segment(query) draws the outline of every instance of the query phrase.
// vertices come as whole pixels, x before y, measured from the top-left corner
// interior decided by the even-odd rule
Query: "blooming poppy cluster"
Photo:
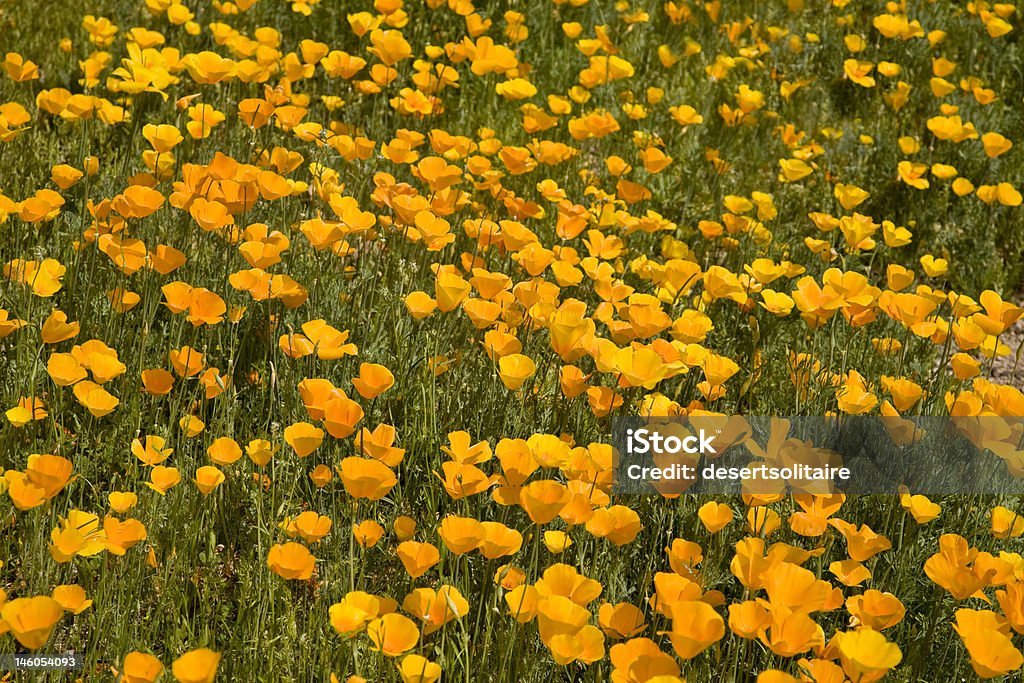
[[[788,462],[803,446],[782,416],[876,415],[899,447],[920,440],[911,416],[941,416],[1010,479],[1022,479],[1022,196],[1020,11],[1010,2],[729,1],[537,0],[493,6],[473,0],[118,0],[36,12],[18,1],[0,20],[0,652],[84,652],[86,680],[207,682],[222,680],[440,681],[609,680],[619,683],[752,680],[764,683],[999,678],[1024,668],[1024,517],[1020,497],[945,497],[894,481],[883,498],[777,490],[707,497],[667,483],[645,498],[615,493],[612,420],[625,416],[717,420],[719,447],[743,446],[766,462]],[[755,434],[745,415],[772,416],[769,435]]]

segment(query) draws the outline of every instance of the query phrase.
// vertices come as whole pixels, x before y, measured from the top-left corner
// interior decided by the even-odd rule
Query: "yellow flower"
[[[0,618],[21,645],[31,650],[37,650],[43,647],[49,639],[56,625],[64,615],[64,610],[58,601],[48,596],[38,596],[30,598],[20,598],[3,603],[0,609]]]
[[[213,683],[221,657],[221,654],[206,648],[202,648],[187,652],[176,659],[172,665],[172,673],[179,683]]]
[[[899,664],[902,659],[902,652],[896,644],[887,641],[884,635],[868,627],[856,631],[836,633],[841,663],[846,674],[852,681],[867,680],[874,680]]]
[[[303,544],[292,542],[282,544],[276,544],[271,547],[267,559],[267,564],[274,573],[286,579],[301,580],[309,580],[312,576],[315,564],[315,558]]]
[[[197,486],[204,496],[209,494],[224,482],[225,476],[222,471],[213,466],[204,466],[197,469],[194,480]]]

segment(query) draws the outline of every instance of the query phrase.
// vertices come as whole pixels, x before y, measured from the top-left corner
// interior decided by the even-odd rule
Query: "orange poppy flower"
[[[359,376],[352,380],[353,385],[361,396],[366,399],[373,399],[388,390],[394,383],[395,378],[388,368],[382,365],[366,363],[361,363],[360,367]]]
[[[518,353],[501,357],[498,362],[498,372],[501,379],[506,388],[512,390],[519,389],[536,371],[536,366],[533,360],[527,356]]]
[[[205,496],[209,494],[224,482],[225,476],[222,471],[213,466],[202,466],[196,470],[194,481],[201,492]]]
[[[420,639],[420,632],[413,621],[397,613],[389,613],[375,619],[367,625],[367,634],[373,644],[372,649],[390,657],[396,657],[412,649]]]
[[[434,683],[439,680],[442,672],[441,667],[436,663],[430,661],[421,655],[409,654],[404,657],[398,667],[399,673],[402,679],[403,683]]]
[[[523,538],[520,532],[499,522],[488,521],[481,523],[483,537],[478,547],[482,555],[488,559],[495,559],[517,553],[522,548]]]
[[[421,576],[438,562],[440,558],[439,550],[433,545],[409,540],[399,544],[396,553],[409,576],[414,579]]]
[[[324,432],[310,423],[300,422],[287,426],[284,431],[284,438],[287,444],[295,451],[299,458],[309,457],[323,442]]]
[[[352,456],[342,460],[339,470],[339,475],[347,492],[355,498],[365,498],[371,500],[378,500],[387,494],[397,483],[397,478],[392,470],[380,461]]]
[[[448,585],[442,585],[436,592],[429,588],[423,588],[415,589],[406,596],[402,604],[403,609],[425,622],[423,629],[424,635],[432,633],[451,621],[463,617],[468,613],[469,604],[456,587]]]
[[[38,596],[29,598],[20,598],[3,603],[0,607],[0,618],[21,645],[31,650],[37,650],[45,645],[57,624],[64,615],[64,610],[58,601],[48,596]]]
[[[541,525],[546,524],[554,519],[568,502],[570,495],[564,484],[551,480],[537,480],[523,487],[520,494],[520,504],[534,523]]]
[[[165,495],[169,489],[176,485],[180,482],[180,473],[176,468],[160,466],[154,466],[150,473],[150,481],[145,484],[161,495]]]
[[[384,528],[380,524],[374,520],[366,520],[360,523],[352,525],[352,531],[357,543],[362,547],[367,548],[373,547],[382,537],[385,532]]]
[[[333,395],[324,405],[323,425],[334,438],[346,438],[354,433],[356,426],[364,416],[363,408],[354,401],[343,395]]]
[[[184,378],[192,377],[200,373],[205,366],[205,355],[188,346],[184,346],[179,349],[170,351],[169,354],[169,359],[175,371],[180,376]]]
[[[289,542],[284,544],[276,544],[272,546],[268,554],[267,565],[277,575],[290,580],[309,580],[312,576],[315,564],[315,558],[304,545],[294,542]]]
[[[438,532],[448,550],[457,556],[479,548],[485,538],[487,532],[480,522],[473,518],[450,516],[441,521]]]
[[[381,423],[372,432],[364,426],[353,440],[358,452],[380,461],[392,468],[398,466],[404,458],[405,450],[393,446],[397,433],[393,426]]]
[[[110,515],[104,518],[103,528],[107,541],[107,551],[114,555],[122,556],[131,548],[147,538],[147,531],[145,527],[139,520],[131,519],[121,521]]]
[[[154,683],[164,671],[164,667],[158,658],[150,654],[137,651],[133,651],[125,656],[121,664],[120,674],[126,683]]]
[[[172,665],[172,672],[176,680],[180,683],[212,683],[215,678],[221,655],[207,648],[202,648],[187,652],[175,660]]]

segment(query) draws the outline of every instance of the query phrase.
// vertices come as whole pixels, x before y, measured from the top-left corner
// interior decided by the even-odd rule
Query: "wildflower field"
[[[916,492],[893,480],[884,495],[813,495],[790,490],[729,495],[618,495],[613,489],[612,421],[623,416],[731,416],[732,440],[779,459],[800,446],[781,417],[877,415],[896,425],[909,416],[1024,418],[1021,286],[1024,281],[1024,19],[1012,3],[855,0],[494,0],[4,0],[0,5],[0,576],[0,655],[78,653],[78,672],[0,671],[0,680],[158,681],[785,682],[1021,680],[1024,654],[1024,503],[1019,496]],[[1023,425],[1011,418],[1001,430],[968,434],[1012,476],[1024,476]],[[775,416],[770,443],[761,443],[738,416]]]

